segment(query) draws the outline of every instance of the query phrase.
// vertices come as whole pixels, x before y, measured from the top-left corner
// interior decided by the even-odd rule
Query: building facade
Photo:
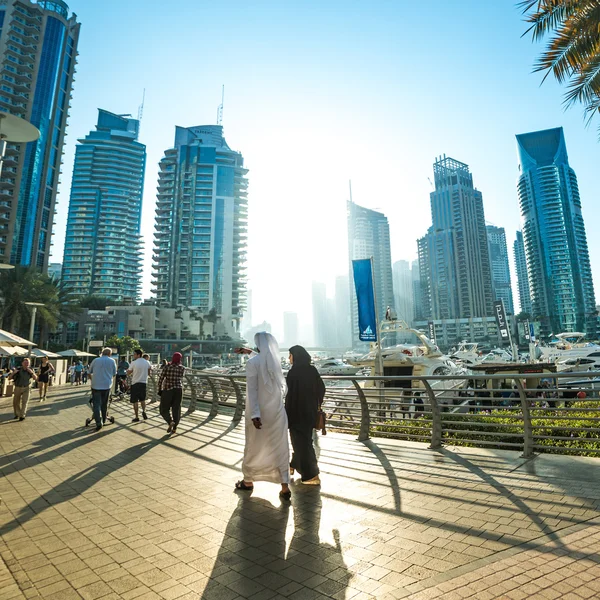
[[[435,331],[435,342],[443,351],[447,352],[453,347],[457,347],[462,341],[475,342],[483,345],[487,345],[491,348],[500,347],[505,343],[499,331],[495,317],[474,317],[476,318],[432,320]],[[428,333],[430,321],[417,321],[414,327]]]
[[[517,231],[513,247],[514,251],[515,267],[516,271],[519,297],[520,311],[526,313],[532,317],[532,309],[529,283],[523,235],[521,231]]]
[[[491,225],[487,225],[486,228],[491,268],[493,296],[494,300],[503,300],[506,313],[511,315],[515,314],[510,272],[510,268],[505,230],[504,228]]]
[[[373,256],[374,266],[374,283],[379,319],[382,320],[385,316],[387,306],[393,306],[394,302],[393,293],[393,280],[391,258],[390,236],[388,220],[382,213],[359,206],[350,200],[348,205],[348,253],[350,261],[349,276],[350,287],[352,330],[352,336],[353,344],[359,344],[358,331],[358,309],[352,269],[352,260],[367,259]]]
[[[519,165],[518,192],[524,245],[530,289],[533,318],[540,323],[540,331],[542,336],[564,332],[582,331],[595,340],[598,331],[594,289],[588,249],[576,174],[569,164],[563,128],[557,128],[517,135]]]
[[[67,4],[61,0],[40,0],[36,3],[28,0],[5,0],[0,6],[0,110],[28,120],[40,130],[40,139],[27,144],[8,143],[0,181],[0,262],[37,267],[45,272],[48,266],[56,199],[65,134],[76,62],[80,26],[74,14],[70,16]]]
[[[335,280],[335,315],[336,337],[336,346],[339,348],[352,348],[351,304],[349,293],[349,280],[348,276],[337,276]]]
[[[177,127],[174,148],[167,150],[159,165],[159,171],[154,250],[154,289],[159,305],[194,307],[204,314],[214,310],[228,333],[237,332],[245,308],[246,296],[247,202],[247,180],[242,155],[230,149],[225,141],[222,126],[209,125],[186,128]]]
[[[146,160],[146,147],[138,141],[139,120],[114,114],[100,109],[96,129],[78,143],[76,149],[63,260],[62,283],[72,297],[95,295],[106,297],[112,302],[137,301],[140,296],[142,261],[142,240],[140,235],[143,189]]]
[[[472,175],[467,165],[444,155],[434,162],[435,190],[430,194],[432,226],[424,237],[418,240],[419,269],[426,317],[436,319],[456,319],[493,316],[493,297],[491,271],[482,196],[481,192],[474,188]]]
[[[413,278],[410,261],[400,260],[393,263],[393,278],[394,302],[397,318],[404,320],[407,324],[411,325],[414,319],[414,307]]]
[[[298,314],[294,312],[283,312],[283,342],[280,346],[280,348],[287,348],[300,343],[299,338],[299,323]]]

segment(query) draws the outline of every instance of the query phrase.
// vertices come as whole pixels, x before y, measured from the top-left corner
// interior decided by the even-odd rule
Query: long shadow
[[[160,440],[147,441],[122,451],[108,459],[104,460],[77,473],[54,487],[20,510],[13,520],[0,527],[0,537],[21,526],[36,516],[49,508],[60,504],[80,495],[95,485],[106,476],[135,461],[161,442]]]
[[[377,458],[385,471],[390,483],[394,500],[394,505],[399,514],[402,510],[400,489],[397,477],[396,476],[394,468],[388,459],[386,455],[373,440],[366,440],[362,442]]]
[[[53,460],[92,441],[97,438],[93,428],[87,429],[82,427],[81,429],[65,431],[51,435],[34,442],[31,447],[20,450],[16,450],[0,457],[0,464],[3,474],[12,473]],[[107,429],[103,430],[103,437],[107,435],[124,426],[107,426]]]
[[[327,596],[343,597],[343,592],[348,586],[351,576],[343,560],[338,531],[331,532],[336,544],[322,543],[319,536],[322,504],[317,490],[308,490],[309,493],[295,495],[293,507],[286,503],[275,506],[263,499],[251,496],[246,492],[238,492],[238,503],[230,518],[208,582],[202,594],[203,598],[229,598],[232,592],[242,597],[270,597],[276,594],[301,598],[304,590],[308,598]],[[313,590],[303,583],[316,574],[324,575],[332,574],[332,578],[326,578]],[[289,531],[289,514],[293,510],[293,533]]]

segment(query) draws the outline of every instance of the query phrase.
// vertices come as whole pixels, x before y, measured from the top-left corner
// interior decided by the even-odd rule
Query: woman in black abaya
[[[313,433],[318,413],[325,394],[325,386],[316,368],[311,365],[311,358],[307,351],[301,346],[293,346],[290,350],[290,362],[292,366],[287,376],[287,384],[288,390],[285,401],[288,423],[293,451],[290,467],[291,473],[298,471],[302,478],[302,483],[312,485],[320,485],[319,472],[316,455],[313,445]]]

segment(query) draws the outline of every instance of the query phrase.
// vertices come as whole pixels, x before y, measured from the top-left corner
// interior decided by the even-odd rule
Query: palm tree
[[[531,25],[524,35],[531,33],[534,41],[550,36],[545,50],[536,62],[534,70],[538,72],[546,72],[544,80],[552,73],[559,83],[567,83],[567,91],[563,102],[567,108],[578,102],[584,105],[588,123],[600,109],[600,2],[596,0],[522,0],[519,5]]]
[[[42,303],[37,312],[37,321],[42,329],[53,329],[59,321],[71,315],[73,311],[73,306],[66,302],[65,294],[51,278],[32,267],[17,266],[13,269],[0,272],[0,320],[2,327],[27,338],[31,315],[30,307],[24,303],[29,302],[35,302]]]

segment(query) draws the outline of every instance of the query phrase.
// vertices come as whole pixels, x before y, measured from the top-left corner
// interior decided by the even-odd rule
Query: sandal
[[[284,500],[288,500],[287,501],[291,500],[291,491],[289,490],[286,492],[280,491],[279,493],[279,497]]]
[[[253,485],[251,486],[247,486],[244,481],[245,480],[241,480],[237,482],[236,481],[235,488],[237,490],[248,491],[252,491],[253,489]]]

